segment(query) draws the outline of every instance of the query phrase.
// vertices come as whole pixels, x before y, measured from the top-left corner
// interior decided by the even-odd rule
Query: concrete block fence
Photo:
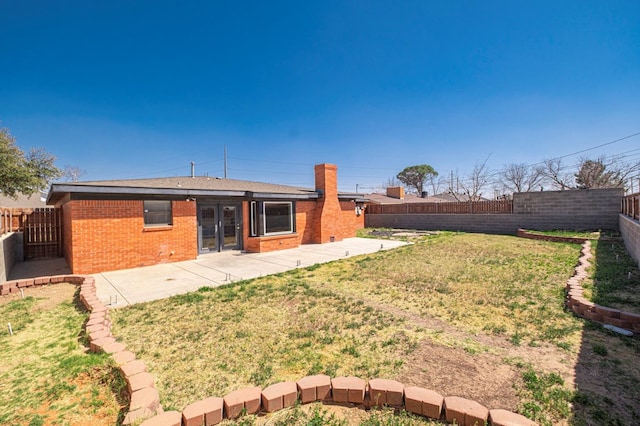
[[[146,365],[113,336],[108,308],[97,298],[94,278],[90,276],[74,275],[61,275],[6,282],[0,285],[0,294],[4,295],[19,292],[21,288],[66,282],[80,286],[79,300],[90,313],[85,328],[91,352],[107,352],[119,367],[127,384],[130,400],[130,406],[123,423],[127,425],[142,421],[142,426],[187,426],[216,425],[224,419],[235,419],[242,414],[271,413],[294,406],[298,402],[304,404],[314,402],[334,403],[365,409],[384,406],[402,409],[414,414],[459,425],[468,426],[489,424],[495,426],[529,426],[537,424],[521,415],[503,409],[489,409],[475,401],[455,396],[443,396],[435,391],[413,386],[407,386],[395,380],[376,378],[368,380],[356,377],[331,377],[324,375],[306,376],[295,382],[291,381],[273,384],[263,389],[259,387],[249,387],[233,391],[222,398],[210,397],[190,404],[181,411],[163,411],[155,384],[153,375],[146,371]]]

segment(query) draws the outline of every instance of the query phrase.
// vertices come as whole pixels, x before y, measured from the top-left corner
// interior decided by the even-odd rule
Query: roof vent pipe
[[[193,161],[191,161],[191,177],[194,178],[195,176],[195,162]]]

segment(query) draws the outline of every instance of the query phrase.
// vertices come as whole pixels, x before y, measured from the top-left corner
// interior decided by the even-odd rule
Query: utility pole
[[[226,180],[227,176],[227,148],[225,144],[224,146],[224,177]]]

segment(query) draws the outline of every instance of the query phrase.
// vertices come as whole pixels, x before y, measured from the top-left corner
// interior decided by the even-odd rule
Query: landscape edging
[[[95,353],[104,352],[111,355],[112,359],[119,367],[127,384],[127,389],[130,399],[129,409],[122,424],[128,425],[136,421],[163,413],[153,376],[146,371],[146,367],[143,361],[137,360],[135,354],[126,350],[126,345],[116,341],[115,337],[111,332],[111,321],[108,309],[97,297],[95,284],[95,280],[92,276],[78,275],[57,275],[9,281],[0,284],[0,295],[6,295],[20,292],[21,288],[35,287],[59,283],[70,283],[80,286],[79,300],[90,313],[84,328],[88,341],[90,350]]]
[[[591,242],[588,240],[582,244],[581,255],[578,263],[574,271],[574,275],[566,282],[566,304],[567,308],[577,315],[584,318],[623,329],[635,333],[640,333],[640,314],[622,311],[620,310],[599,305],[584,298],[584,289],[581,283],[586,279],[587,275],[586,271],[591,265],[589,260],[593,257],[591,250]]]
[[[123,424],[128,425],[146,418],[140,426],[174,426],[216,425],[224,419],[235,418],[242,413],[253,414],[261,412],[272,412],[291,407],[297,403],[319,402],[341,404],[365,409],[386,406],[403,409],[413,414],[463,425],[471,425],[477,422],[494,426],[534,426],[536,423],[519,414],[504,409],[489,409],[475,401],[455,396],[444,397],[435,391],[413,386],[408,387],[394,380],[376,378],[368,381],[353,376],[331,378],[325,375],[307,376],[295,382],[280,382],[263,389],[256,387],[245,388],[231,392],[223,398],[212,397],[189,404],[183,411],[164,411],[161,406],[153,375],[146,371],[146,365],[113,336],[108,308],[97,298],[95,280],[92,276],[78,275],[57,275],[11,281],[0,284],[0,295],[19,292],[21,288],[67,282],[80,286],[79,299],[90,314],[84,328],[91,352],[107,352],[119,367],[125,379],[131,402]]]
[[[583,297],[584,291],[582,283],[587,277],[587,270],[591,265],[589,260],[593,257],[591,250],[591,242],[588,238],[580,237],[564,237],[538,234],[529,232],[523,229],[519,229],[517,233],[518,237],[544,241],[576,243],[582,245],[581,253],[573,275],[566,283],[566,305],[568,309],[578,316],[586,319],[620,328],[638,334],[640,333],[640,314],[622,311],[617,309],[611,308],[596,304]]]
[[[588,241],[588,239],[584,237],[566,237],[551,235],[539,234],[530,232],[524,229],[517,229],[517,236],[523,238],[545,241],[554,242],[564,242],[569,243],[582,244],[586,241]]]

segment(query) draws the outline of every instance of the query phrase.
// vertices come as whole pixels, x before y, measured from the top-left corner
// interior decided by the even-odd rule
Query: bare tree
[[[404,185],[403,183],[398,180],[395,176],[388,178],[386,182],[383,183],[383,188],[396,187],[403,187]]]
[[[482,199],[482,193],[486,190],[490,180],[491,174],[487,166],[488,156],[483,163],[478,163],[480,162],[475,163],[473,170],[463,179],[459,181],[459,185],[469,201],[478,201]]]
[[[86,170],[84,170],[76,166],[68,165],[66,165],[63,171],[63,175],[67,182],[78,182],[79,178],[87,174]]]
[[[502,184],[506,192],[512,193],[527,192],[532,191],[538,187],[544,178],[544,168],[539,165],[530,166],[525,163],[511,163],[504,166],[499,175]]]
[[[444,178],[442,176],[430,175],[426,178],[425,183],[430,190],[432,195],[439,194],[442,190],[445,184]]]
[[[546,181],[553,187],[560,190],[575,189],[574,183],[575,177],[571,172],[567,171],[567,169],[563,164],[560,158],[544,159],[542,163],[542,168],[545,181]]]

